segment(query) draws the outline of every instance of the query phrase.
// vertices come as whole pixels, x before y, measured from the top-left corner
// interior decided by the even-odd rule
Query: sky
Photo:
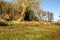
[[[57,21],[59,19],[60,11],[60,0],[43,0],[41,4],[40,4],[43,10],[47,11],[46,12],[50,11],[50,12],[54,13],[54,21]]]
[[[4,0],[8,2],[11,0]]]
[[[47,13],[48,11],[54,13],[54,21],[57,21],[59,19],[60,11],[60,0],[43,0],[40,4],[42,9],[46,11]],[[11,1],[9,0],[4,0],[7,1]]]

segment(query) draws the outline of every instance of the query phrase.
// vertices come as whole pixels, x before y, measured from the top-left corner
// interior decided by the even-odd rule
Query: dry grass
[[[46,22],[41,23],[43,22],[36,22],[32,21],[34,22],[23,22],[17,23],[20,25],[16,26],[8,26],[2,27],[4,26],[0,27],[0,40],[60,40],[60,27],[55,25],[49,24],[51,25],[46,24],[42,24]],[[48,22],[47,21],[47,23],[48,23]],[[14,25],[15,25],[15,24],[14,23]]]

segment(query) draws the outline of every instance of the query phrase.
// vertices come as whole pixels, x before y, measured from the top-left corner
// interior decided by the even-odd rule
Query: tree
[[[42,1],[40,0],[13,0],[10,2],[6,2],[8,3],[4,4],[3,9],[5,11],[1,11],[7,13],[9,16],[9,21],[12,17],[13,22],[15,18],[17,22],[19,22],[27,19],[30,20],[35,20],[35,17],[37,19],[39,18],[34,15],[37,11],[37,14],[40,18],[41,19],[45,16],[46,12],[41,9],[39,5],[39,3]]]
[[[58,22],[60,22],[60,14],[59,17]]]
[[[28,10],[34,11],[35,10],[39,12],[40,11],[40,7],[39,7],[38,3],[42,1],[40,0],[16,0],[16,5],[14,9],[15,9],[20,12],[21,12],[20,17],[17,19],[18,22],[22,20],[24,20],[25,13],[27,10],[28,7]],[[31,12],[30,14],[32,14]],[[23,11],[21,11],[21,10],[22,10]]]
[[[48,12],[47,14],[47,18],[49,22],[52,22],[53,20],[53,13],[52,12]]]
[[[9,17],[13,17],[9,15],[12,13],[11,10],[11,6],[9,2],[1,1],[0,4],[0,19],[6,20],[4,19],[6,19],[6,15],[8,15],[10,21],[11,18]]]
[[[3,0],[0,0],[1,1]]]

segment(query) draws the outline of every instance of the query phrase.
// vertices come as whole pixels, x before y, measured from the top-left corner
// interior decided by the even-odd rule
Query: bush
[[[60,22],[56,22],[53,24],[60,26]]]
[[[8,26],[8,23],[4,22],[0,22],[0,26]]]
[[[20,25],[20,23],[10,22],[12,21],[8,22],[8,24],[12,26],[16,26]]]

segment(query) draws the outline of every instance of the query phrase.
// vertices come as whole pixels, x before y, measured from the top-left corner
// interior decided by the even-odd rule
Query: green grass
[[[12,22],[8,22],[9,25],[16,26],[20,24],[18,23]]]
[[[52,28],[46,27],[28,27],[28,26],[23,28],[21,27],[16,27],[18,26],[11,28],[6,28],[4,27],[0,28],[0,40],[60,40],[60,27],[50,27]],[[3,28],[4,28],[4,29],[3,30]]]

